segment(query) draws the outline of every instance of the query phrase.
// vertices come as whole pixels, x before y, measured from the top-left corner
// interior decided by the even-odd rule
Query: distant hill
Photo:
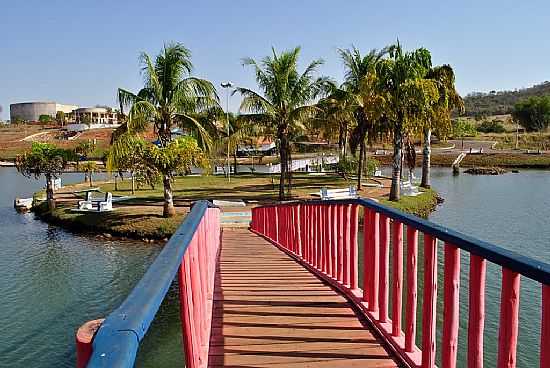
[[[485,116],[509,114],[511,111],[514,105],[518,100],[533,96],[550,95],[550,81],[546,81],[542,83],[528,88],[511,91],[490,91],[489,93],[475,92],[468,94],[464,99],[466,116]]]

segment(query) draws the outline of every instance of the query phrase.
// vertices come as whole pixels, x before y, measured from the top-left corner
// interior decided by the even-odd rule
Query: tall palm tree
[[[261,124],[274,133],[278,145],[281,168],[279,184],[279,199],[284,200],[286,195],[290,196],[291,184],[291,169],[288,165],[291,161],[291,149],[292,137],[305,130],[305,123],[313,117],[319,109],[313,103],[315,99],[328,91],[334,84],[326,77],[314,77],[315,72],[323,62],[322,60],[315,60],[307,65],[302,73],[298,72],[298,62],[300,46],[290,50],[278,53],[272,48],[272,55],[264,58],[259,62],[249,58],[243,59],[243,65],[251,66],[254,70],[260,93],[247,88],[240,87],[235,90],[243,96],[240,110],[248,113],[240,118],[253,123]],[[288,185],[285,194],[285,180]]]
[[[145,131],[152,122],[158,138],[159,145],[161,149],[168,147],[172,140],[172,130],[175,126],[185,129],[196,137],[202,148],[208,150],[211,146],[211,139],[206,128],[199,120],[200,114],[212,108],[219,108],[219,100],[214,87],[209,81],[191,76],[193,65],[191,61],[191,52],[180,43],[171,43],[164,46],[154,60],[144,52],[140,56],[144,86],[137,94],[124,89],[118,88],[118,98],[121,110],[125,107],[129,107],[127,121],[124,129],[131,134],[135,134]],[[164,196],[164,216],[169,217],[175,215],[171,184],[172,175],[159,169],[163,176]],[[159,164],[163,161],[157,160]]]
[[[345,68],[345,80],[340,89],[346,93],[342,96],[352,108],[353,114],[356,124],[350,138],[350,148],[354,153],[359,146],[359,156],[357,172],[357,188],[361,189],[361,183],[366,153],[365,140],[373,141],[377,132],[381,126],[381,119],[383,116],[383,98],[378,92],[377,87],[376,66],[385,56],[389,52],[386,48],[379,50],[373,49],[367,54],[363,56],[357,48],[353,47],[352,49],[340,49],[339,53]]]
[[[431,138],[432,130],[435,130],[439,137],[444,136],[451,131],[451,113],[453,109],[457,109],[461,112],[465,111],[463,101],[455,87],[455,75],[451,65],[441,65],[433,68],[429,70],[426,78],[433,80],[436,84],[439,93],[439,97],[437,101],[427,113],[423,130],[423,154],[421,187],[430,188],[431,154]]]
[[[434,81],[425,78],[432,65],[430,52],[423,47],[410,52],[404,52],[398,41],[395,45],[391,46],[389,50],[390,57],[381,61],[377,66],[377,74],[379,78],[379,89],[384,92],[386,104],[386,116],[391,125],[394,149],[392,167],[392,180],[389,199],[397,202],[400,198],[400,179],[402,164],[403,140],[405,134],[413,132],[421,122],[426,110],[430,108],[439,97],[438,91]]]
[[[172,43],[164,46],[162,50],[154,60],[146,53],[141,53],[140,59],[144,81],[144,87],[135,94],[122,88],[118,88],[118,98],[121,109],[125,106],[129,107],[127,129],[131,132],[142,132],[153,122],[161,147],[165,146],[171,141],[172,129],[177,126],[191,131],[202,139],[204,147],[208,148],[211,142],[207,131],[197,118],[198,114],[214,107],[219,107],[219,99],[212,83],[206,80],[191,76],[193,65],[191,61],[191,51],[179,43]]]

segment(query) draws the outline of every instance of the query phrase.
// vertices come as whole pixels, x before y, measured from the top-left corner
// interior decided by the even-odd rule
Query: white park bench
[[[404,181],[400,183],[401,194],[404,196],[416,196],[420,194],[422,194],[421,193],[418,188],[418,187],[412,184],[411,181]]]
[[[86,192],[86,199],[78,202],[78,207],[77,211],[83,212],[94,211],[94,204],[96,207],[98,212],[105,212],[113,210],[113,197],[111,192],[107,192],[104,200],[93,200],[91,191]]]
[[[334,189],[321,188],[320,195],[322,200],[345,199],[353,199],[358,197],[356,188],[353,186],[348,187],[350,188]]]

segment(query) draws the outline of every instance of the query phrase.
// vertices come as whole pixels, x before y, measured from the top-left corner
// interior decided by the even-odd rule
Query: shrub
[[[476,128],[478,132],[487,133],[504,133],[505,129],[503,125],[497,121],[484,121]]]
[[[456,139],[459,138],[475,136],[477,135],[477,132],[475,127],[474,124],[469,121],[465,119],[457,119],[457,120],[453,122],[452,131],[452,137]]]

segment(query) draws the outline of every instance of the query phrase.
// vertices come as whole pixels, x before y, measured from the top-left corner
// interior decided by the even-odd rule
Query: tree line
[[[404,157],[414,153],[414,140],[421,136],[424,153],[421,186],[430,187],[430,157],[432,132],[443,138],[451,129],[451,115],[453,111],[463,111],[463,103],[455,88],[455,76],[451,65],[433,66],[430,51],[424,48],[407,51],[397,42],[390,46],[363,54],[355,47],[337,50],[345,71],[344,81],[340,84],[333,79],[319,74],[319,67],[324,63],[321,59],[310,61],[303,69],[299,68],[300,47],[278,52],[273,48],[270,54],[260,60],[245,58],[241,63],[254,73],[258,88],[236,87],[233,92],[242,98],[238,115],[229,114],[229,133],[227,133],[226,117],[213,84],[207,80],[194,77],[190,51],[180,43],[166,44],[154,59],[144,52],[140,56],[144,85],[140,91],[133,92],[120,88],[118,94],[120,112],[125,115],[124,124],[114,133],[107,159],[108,167],[113,171],[135,170],[147,178],[160,179],[164,189],[164,216],[174,216],[172,185],[173,175],[190,172],[191,166],[206,167],[209,163],[208,157],[218,157],[227,146],[235,154],[238,145],[257,137],[272,138],[276,143],[281,166],[279,181],[279,200],[291,198],[292,184],[291,162],[296,142],[315,130],[327,137],[336,136],[342,161],[353,157],[357,162],[357,185],[360,189],[366,159],[367,147],[381,140],[390,141],[393,145],[391,200],[400,200],[400,181]],[[152,125],[158,139],[153,143],[145,140],[142,135]],[[177,127],[184,135],[173,136]]]

